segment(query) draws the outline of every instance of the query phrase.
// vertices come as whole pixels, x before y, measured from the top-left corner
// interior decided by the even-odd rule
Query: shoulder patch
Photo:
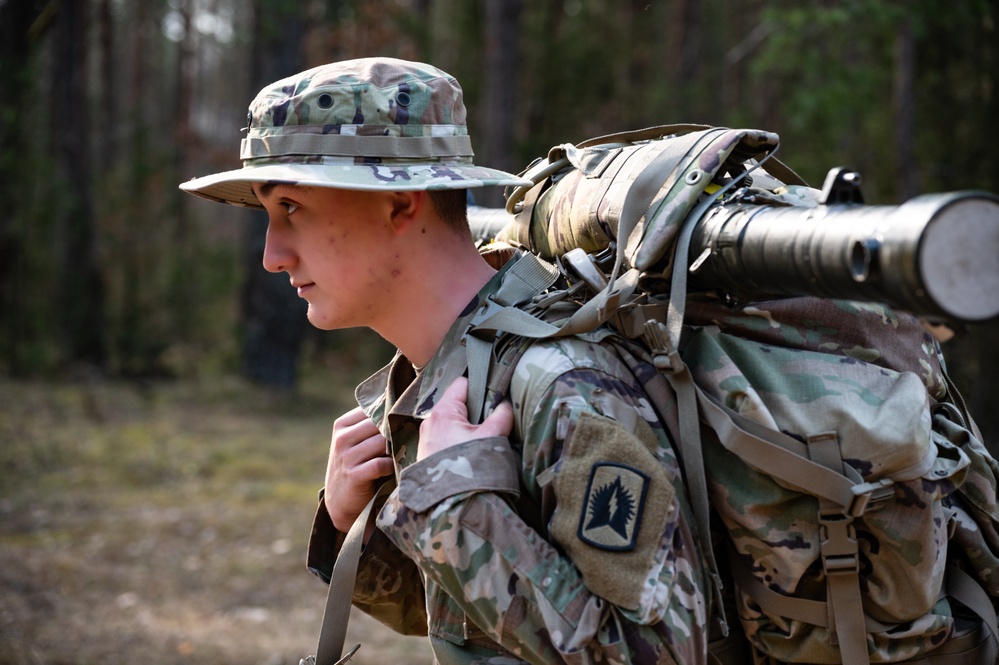
[[[677,516],[673,479],[655,453],[657,441],[645,421],[640,419],[635,428],[630,428],[615,420],[586,411],[579,414],[569,440],[565,444],[554,482],[557,505],[550,527],[552,537],[563,549],[581,573],[589,590],[624,609],[640,609],[648,580],[659,576],[663,562],[657,560],[664,536],[671,535]]]
[[[600,463],[592,467],[586,494],[586,506],[581,516],[578,529],[579,539],[597,548],[613,551],[632,551],[635,547],[638,528],[644,509],[649,477],[641,471],[622,464]]]

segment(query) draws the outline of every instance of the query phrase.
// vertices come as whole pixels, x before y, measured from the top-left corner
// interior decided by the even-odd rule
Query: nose
[[[294,266],[295,256],[287,240],[286,235],[278,225],[269,219],[266,235],[263,257],[263,266],[268,272],[276,273],[289,270]]]

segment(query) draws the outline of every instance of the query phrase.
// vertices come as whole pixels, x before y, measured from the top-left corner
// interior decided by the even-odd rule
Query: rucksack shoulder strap
[[[469,379],[468,408],[470,421],[477,422],[482,418],[487,388],[504,393],[506,386],[489,386],[488,382],[493,356],[493,347],[500,334],[509,334],[533,340],[563,337],[589,332],[597,328],[616,312],[618,305],[629,297],[638,284],[638,271],[630,270],[601,293],[573,311],[569,317],[561,321],[549,322],[527,310],[532,307],[541,313],[547,308],[542,294],[555,283],[560,273],[556,266],[530,253],[526,253],[509,269],[500,289],[472,319],[465,337]],[[563,298],[568,292],[560,291],[550,296],[554,301]],[[540,301],[527,302],[540,297]]]

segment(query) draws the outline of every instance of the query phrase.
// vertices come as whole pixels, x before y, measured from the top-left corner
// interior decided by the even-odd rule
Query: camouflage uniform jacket
[[[467,368],[462,339],[471,316],[500,283],[502,270],[457,319],[432,361],[418,374],[402,355],[357,388],[357,400],[386,436],[398,483],[377,518],[378,527],[362,554],[353,604],[404,634],[429,634],[436,661],[443,664],[502,663],[703,663],[706,657],[706,585],[673,445],[635,377],[651,367],[629,366],[596,336],[534,343],[520,359],[509,390],[516,418],[511,437],[470,441],[415,462],[419,425],[445,387]],[[310,569],[327,580],[343,536],[334,530],[321,501],[308,554]]]

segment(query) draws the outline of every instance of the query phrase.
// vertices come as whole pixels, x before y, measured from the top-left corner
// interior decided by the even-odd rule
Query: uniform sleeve
[[[358,569],[352,601],[355,606],[397,632],[408,635],[427,635],[427,624],[422,579],[413,561],[407,557],[376,528],[365,546],[358,563]],[[334,527],[326,509],[321,489],[308,550],[308,569],[329,585],[334,564],[346,535]]]
[[[490,439],[470,442],[437,453],[407,468],[400,484],[379,515],[379,527],[461,606],[471,620],[509,651],[531,663],[664,662],[699,663],[705,659],[703,584],[687,527],[661,443],[646,419],[656,420],[633,387],[598,369],[572,367],[568,371],[511,389],[522,444]],[[515,509],[516,489],[495,480],[499,467],[518,470],[520,490],[529,493],[541,510],[547,533],[536,532]],[[480,468],[488,470],[489,482],[476,483]]]

